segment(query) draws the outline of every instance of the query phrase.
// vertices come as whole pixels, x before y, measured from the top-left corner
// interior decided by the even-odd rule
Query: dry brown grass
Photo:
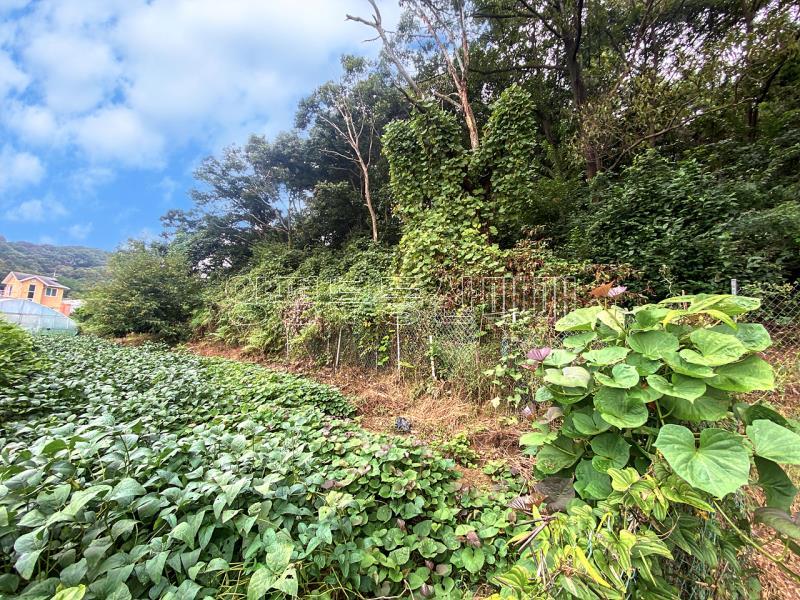
[[[395,372],[367,370],[357,367],[343,367],[335,371],[331,367],[315,365],[309,362],[281,362],[245,354],[241,349],[222,346],[205,341],[188,344],[189,351],[206,356],[216,356],[257,363],[269,368],[296,373],[335,386],[353,401],[356,407],[359,422],[364,428],[376,432],[397,434],[395,426],[397,417],[404,417],[411,422],[411,436],[426,443],[448,440],[463,432],[467,435],[471,448],[479,455],[478,468],[457,467],[461,474],[461,484],[489,488],[493,482],[480,469],[490,460],[502,460],[525,477],[530,469],[529,461],[520,451],[518,443],[522,428],[509,422],[508,414],[459,395],[443,382],[432,382],[422,391],[417,383],[407,380]]]

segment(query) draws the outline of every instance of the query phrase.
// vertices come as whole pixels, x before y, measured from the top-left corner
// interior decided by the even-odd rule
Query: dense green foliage
[[[57,246],[46,244],[35,244],[27,242],[10,242],[0,235],[0,279],[12,270],[49,276],[56,275],[61,283],[71,288],[68,296],[79,297],[92,285],[102,280],[105,275],[105,268],[108,258],[108,253],[98,249],[79,246]]]
[[[747,484],[762,487],[767,505],[755,513],[758,520],[768,515],[788,549],[797,550],[798,532],[780,525],[792,519],[789,511],[797,491],[779,464],[800,464],[800,427],[764,405],[741,402],[734,395],[774,388],[773,368],[756,354],[769,348],[772,340],[763,325],[733,320],[759,307],[759,300],[746,297],[702,294],[668,299],[656,305],[645,305],[629,310],[603,304],[575,310],[559,320],[555,327],[567,333],[563,349],[534,349],[527,362],[541,381],[535,400],[551,407],[546,418],[537,422],[519,441],[534,456],[541,487],[549,490],[545,504],[564,513],[542,517],[531,498],[521,510],[531,510],[542,525],[518,537],[531,551],[504,580],[508,597],[528,597],[540,591],[584,598],[609,598],[644,597],[683,598],[695,579],[716,582],[718,596],[748,598],[755,580],[747,578],[740,561],[751,540],[741,529],[749,527],[738,493]],[[527,581],[524,574],[540,573],[536,581]],[[693,578],[680,577],[688,570]]]
[[[0,590],[6,597],[51,598],[58,588],[84,588],[86,598],[209,598],[237,592],[251,598],[296,596],[330,598],[346,595],[387,596],[414,590],[455,598],[507,562],[505,535],[515,532],[507,492],[496,492],[490,497],[459,487],[453,463],[410,441],[367,433],[346,417],[353,409],[335,389],[293,376],[273,373],[251,365],[172,354],[154,347],[125,348],[90,338],[37,340],[51,366],[34,379],[0,390]]]
[[[188,323],[200,301],[200,282],[191,276],[189,266],[183,253],[176,247],[168,248],[159,244],[131,241],[127,247],[113,254],[109,262],[107,279],[93,288],[76,316],[88,331],[103,335],[120,337],[129,334],[151,334],[156,337],[171,341],[187,338],[190,334]]]
[[[25,331],[1,318],[0,320],[0,387],[16,384],[31,376],[40,366],[40,360],[33,346],[33,340]]]

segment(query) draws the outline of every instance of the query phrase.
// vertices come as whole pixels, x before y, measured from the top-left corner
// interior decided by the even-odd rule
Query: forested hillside
[[[10,242],[0,235],[0,272],[3,276],[13,270],[50,276],[56,275],[61,283],[71,288],[68,295],[72,297],[79,296],[94,284],[103,280],[109,253],[99,249],[77,246],[59,246],[26,242]]]

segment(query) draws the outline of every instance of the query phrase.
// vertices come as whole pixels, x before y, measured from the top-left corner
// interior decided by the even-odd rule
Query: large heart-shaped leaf
[[[800,514],[793,516],[782,510],[775,508],[759,508],[755,510],[754,518],[756,522],[764,523],[772,528],[779,533],[792,539],[800,541]]]
[[[649,359],[638,353],[632,353],[626,358],[626,363],[636,368],[637,371],[640,376],[647,376],[656,373],[661,368],[662,364],[659,360]]]
[[[720,333],[734,336],[751,352],[760,352],[766,350],[772,343],[771,337],[768,331],[762,324],[752,323],[738,323],[736,330],[724,324],[717,325],[711,329]]]
[[[586,436],[596,435],[608,430],[612,425],[605,421],[597,410],[593,410],[592,407],[587,407],[587,412],[574,412],[571,416],[574,429],[580,434]]]
[[[586,460],[582,460],[576,468],[575,473],[575,481],[574,485],[575,489],[582,498],[589,500],[600,500],[608,498],[612,491],[611,484],[611,478],[604,472],[600,472],[593,467],[592,461]]]
[[[562,369],[546,369],[544,379],[545,382],[560,386],[566,388],[586,388],[591,380],[591,375],[589,371],[582,367],[566,367]]]
[[[585,352],[581,356],[588,362],[597,366],[604,366],[618,363],[625,359],[630,350],[621,346],[610,346]]]
[[[649,359],[661,359],[665,353],[677,351],[679,347],[679,341],[677,337],[665,331],[656,330],[631,333],[627,338],[627,342],[631,349]]]
[[[604,433],[592,439],[591,443],[591,447],[595,455],[592,459],[592,464],[600,473],[605,473],[612,468],[622,468],[627,464],[630,457],[630,446],[621,435],[614,433]]]
[[[542,446],[536,456],[536,466],[537,470],[544,474],[553,474],[576,463],[583,452],[583,446],[575,441],[564,436],[561,436],[555,440]]]
[[[569,364],[577,358],[577,354],[561,349],[554,349],[542,362],[543,365],[555,367],[559,368]]]
[[[631,329],[638,330],[646,330],[657,329],[661,327],[661,323],[669,311],[666,307],[650,304],[637,307],[634,311],[635,322]]]
[[[758,482],[759,486],[764,490],[766,498],[767,506],[777,508],[788,511],[791,507],[798,490],[787,475],[779,465],[772,461],[756,456],[754,460],[757,468],[759,477]]]
[[[679,354],[686,362],[711,367],[717,367],[737,361],[747,352],[747,348],[737,337],[717,332],[710,329],[697,329],[690,334],[690,339],[697,350],[687,349],[681,350]]]
[[[619,388],[601,387],[594,396],[594,405],[604,420],[617,427],[624,428],[633,428],[641,426],[647,421],[649,414],[643,397]]]
[[[555,327],[557,331],[584,331],[594,329],[598,314],[603,310],[601,306],[592,306],[590,307],[582,308],[572,311],[557,321]]]
[[[647,377],[647,383],[654,389],[662,394],[689,400],[694,400],[702,396],[706,390],[706,384],[701,380],[679,374],[673,374],[671,378],[671,384],[663,377],[659,375],[651,375]]]
[[[759,390],[766,391],[774,389],[774,373],[771,366],[757,355],[752,355],[739,362],[726,365],[717,368],[715,377],[706,380],[708,385],[726,391],[746,393]]]
[[[625,364],[616,364],[612,369],[611,377],[600,372],[594,374],[596,381],[602,385],[618,388],[627,389],[634,387],[639,381],[639,375],[635,367]]]
[[[590,343],[597,338],[597,333],[593,331],[584,332],[571,335],[564,338],[563,343],[564,347],[577,351],[581,351]]]
[[[709,378],[715,375],[714,370],[708,366],[692,363],[687,361],[677,352],[664,353],[663,359],[666,364],[676,373],[696,378]]]
[[[692,485],[717,497],[721,498],[747,484],[750,470],[750,458],[741,436],[722,429],[712,428],[704,429],[699,435],[699,444],[696,444],[694,433],[684,426],[668,424],[662,427],[656,440],[655,444],[676,474]]]
[[[770,420],[762,419],[755,421],[746,428],[746,433],[754,445],[756,455],[778,463],[793,464],[800,464],[800,435]]]
[[[659,401],[663,411],[675,419],[694,422],[709,421],[717,421],[726,417],[730,404],[730,398],[723,392],[709,388],[703,396],[692,401],[686,399],[669,396],[662,397]]]

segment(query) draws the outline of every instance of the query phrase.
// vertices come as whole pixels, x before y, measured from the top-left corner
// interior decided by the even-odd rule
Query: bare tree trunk
[[[364,200],[370,215],[372,232],[372,236],[373,242],[378,243],[378,226],[376,213],[372,201],[368,166],[361,160],[361,165],[363,184]]]

